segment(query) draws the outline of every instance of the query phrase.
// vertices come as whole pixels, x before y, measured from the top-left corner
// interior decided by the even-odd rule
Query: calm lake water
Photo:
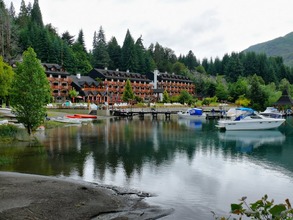
[[[70,178],[103,184],[109,184],[154,193],[156,197],[146,198],[147,202],[167,208],[174,208],[175,210],[173,214],[162,219],[214,219],[211,210],[220,215],[229,216],[230,203],[235,203],[243,196],[248,196],[248,202],[253,202],[268,193],[269,199],[274,198],[276,203],[284,202],[287,197],[293,202],[293,121],[291,117],[287,118],[286,123],[276,130],[258,131],[233,131],[219,132],[215,126],[216,120],[200,121],[179,120],[173,115],[169,121],[162,118],[153,121],[151,118],[127,120],[106,120],[102,123],[63,127],[44,131],[37,134],[43,146],[29,146],[25,143],[9,144],[0,144],[0,157],[11,158],[11,163],[0,166],[0,170],[55,176],[65,176]]]

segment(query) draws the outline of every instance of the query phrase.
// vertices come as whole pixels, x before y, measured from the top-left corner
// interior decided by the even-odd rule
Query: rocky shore
[[[172,214],[173,209],[165,209],[147,204],[143,199],[152,195],[146,193],[126,190],[121,188],[78,181],[67,178],[62,178],[34,175],[6,172],[0,172],[0,220],[12,219],[16,220],[21,219],[64,219],[80,219],[84,220],[89,219],[100,220],[113,219],[118,220],[138,219],[136,220],[158,219]]]

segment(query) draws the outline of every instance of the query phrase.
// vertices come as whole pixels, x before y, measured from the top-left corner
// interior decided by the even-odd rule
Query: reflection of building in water
[[[259,131],[255,130],[257,131],[231,131],[219,132],[219,139],[222,141],[236,141],[236,147],[239,151],[246,152],[250,152],[254,149],[262,145],[267,144],[278,144],[280,145],[285,141],[286,137],[280,131],[276,130],[265,130]]]

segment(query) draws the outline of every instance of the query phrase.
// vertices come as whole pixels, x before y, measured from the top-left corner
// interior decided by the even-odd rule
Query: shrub
[[[0,137],[4,138],[7,137],[14,137],[17,133],[19,129],[14,125],[9,124],[7,125],[0,125]]]
[[[231,213],[235,215],[239,216],[239,220],[240,220],[245,216],[251,219],[266,220],[264,219],[279,220],[286,220],[293,219],[293,210],[290,203],[289,199],[286,199],[284,204],[274,204],[274,200],[269,201],[267,195],[264,195],[261,199],[255,202],[248,205],[246,201],[247,197],[243,197],[240,199],[240,203],[231,204]],[[229,218],[224,217],[220,217],[216,216],[214,212],[212,212],[214,216],[215,219],[224,220],[228,220],[231,216],[227,217]]]

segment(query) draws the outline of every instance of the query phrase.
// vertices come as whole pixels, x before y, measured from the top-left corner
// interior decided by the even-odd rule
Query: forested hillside
[[[102,26],[98,30],[93,33],[93,49],[89,51],[86,50],[84,39],[84,35],[82,29],[77,33],[73,33],[65,32],[60,35],[57,31],[58,24],[43,24],[42,15],[38,0],[34,0],[33,5],[22,0],[20,8],[17,13],[12,3],[8,8],[2,0],[0,0],[0,53],[6,62],[16,61],[21,59],[21,55],[28,47],[32,47],[37,54],[38,58],[44,63],[56,63],[64,66],[67,71],[73,74],[76,73],[86,74],[93,68],[99,68],[118,69],[122,71],[128,70],[132,72],[137,72],[142,74],[152,71],[156,68],[161,72],[166,72],[187,75],[193,79],[197,84],[196,88],[199,89],[205,86],[198,84],[200,83],[195,74],[200,73],[205,74],[208,78],[214,76],[223,76],[226,82],[235,83],[239,77],[249,77],[255,74],[260,77],[267,84],[272,82],[278,85],[282,79],[287,79],[292,85],[293,81],[293,69],[284,65],[282,57],[270,57],[264,54],[257,54],[253,52],[247,52],[226,54],[223,58],[205,58],[201,60],[197,59],[194,53],[190,50],[188,54],[177,56],[173,50],[167,47],[164,47],[157,42],[145,47],[142,36],[135,40],[132,36],[130,30],[125,30],[126,33],[123,45],[119,45],[114,35],[107,42],[105,32]],[[212,95],[207,92],[197,91],[204,95]]]
[[[245,50],[243,51],[245,52],[252,51],[256,53],[264,53],[268,56],[279,56],[283,58],[285,64],[289,66],[293,67],[293,32],[292,32],[282,37],[281,37],[262,43],[251,46]]]

